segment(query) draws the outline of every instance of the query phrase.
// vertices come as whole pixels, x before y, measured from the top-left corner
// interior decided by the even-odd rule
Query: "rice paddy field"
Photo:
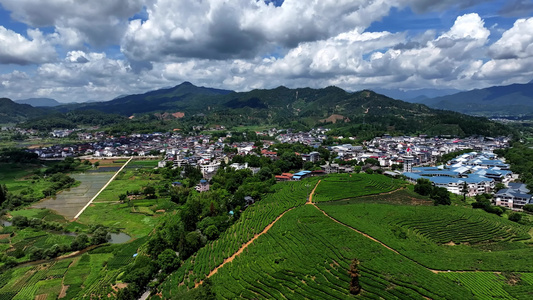
[[[92,173],[86,172],[88,173],[72,174],[71,177],[81,182],[78,186],[65,190],[52,197],[41,200],[41,201],[31,206],[34,208],[42,208],[51,209],[64,216],[69,219],[73,219],[76,214],[90,201],[111,178],[115,173],[107,172]]]

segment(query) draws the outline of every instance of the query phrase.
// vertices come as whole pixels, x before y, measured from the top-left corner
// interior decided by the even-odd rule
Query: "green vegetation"
[[[224,266],[211,279],[213,292],[220,298],[257,298],[280,299],[288,298],[343,299],[350,297],[350,264],[355,257],[358,261],[359,281],[362,289],[361,296],[365,298],[404,299],[467,299],[471,298],[468,291],[412,262],[407,261],[382,246],[343,226],[332,221],[315,208],[307,205],[288,212],[272,228],[268,233],[258,239],[231,263]],[[163,298],[178,298],[185,290],[174,283],[171,290],[163,293]],[[198,256],[195,263],[201,263],[204,259]]]
[[[500,157],[504,157],[507,163],[511,164],[511,170],[515,173],[520,174],[520,181],[527,184],[529,189],[533,191],[533,149],[524,144],[520,142],[514,142],[510,148],[494,151]]]
[[[462,207],[446,206],[413,206],[361,203],[344,204],[332,202],[318,205],[328,214],[343,223],[358,229],[378,239],[407,257],[429,268],[445,270],[533,271],[528,262],[529,246],[528,242],[531,238],[528,232],[531,228],[485,212]]]
[[[3,170],[0,173],[1,190],[0,197],[0,208],[12,210],[21,206],[35,202],[45,197],[53,196],[60,191],[74,186],[80,183],[64,173],[68,172],[84,170],[88,167],[82,164],[79,160],[68,158],[63,161],[57,162],[46,162],[44,165],[36,159],[36,155],[19,149],[0,149],[0,168]]]
[[[452,201],[451,202],[450,194],[446,188],[441,187],[433,186],[429,179],[423,178],[419,178],[414,188],[414,192],[415,192],[423,196],[428,196],[434,200],[435,205],[450,205]],[[468,192],[465,189],[464,193]],[[463,197],[463,202],[465,199]]]
[[[101,247],[79,256],[63,259],[53,260],[31,266],[13,268],[3,272],[0,276],[0,299],[33,299],[40,295],[45,299],[57,299],[61,294],[66,299],[81,299],[102,298],[112,295],[116,295],[116,291],[111,288],[123,271],[121,268],[133,260],[133,255],[147,239],[139,239],[127,244],[119,245],[110,245]]]
[[[529,273],[492,273],[486,272],[464,273],[449,272],[447,273],[441,273],[442,276],[454,281],[454,282],[467,288],[479,299],[530,299],[533,295],[533,283],[531,280],[533,274]]]
[[[313,201],[316,202],[332,201],[382,193],[386,193],[400,188],[405,185],[404,181],[377,174],[331,174],[324,178],[317,188],[313,197]]]

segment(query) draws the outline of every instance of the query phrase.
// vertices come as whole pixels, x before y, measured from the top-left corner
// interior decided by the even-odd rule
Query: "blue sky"
[[[35,97],[49,97],[64,101],[107,100],[123,94],[139,93],[188,81],[198,85],[242,91],[257,88],[273,88],[280,85],[291,87],[321,87],[335,85],[348,90],[385,89],[415,92],[422,89],[463,90],[531,81],[533,77],[533,0],[494,1],[472,0],[363,0],[359,1],[327,0],[274,0],[270,1],[242,0],[225,1],[213,0],[98,0],[83,2],[64,0],[0,0],[0,89],[0,96],[15,99]]]

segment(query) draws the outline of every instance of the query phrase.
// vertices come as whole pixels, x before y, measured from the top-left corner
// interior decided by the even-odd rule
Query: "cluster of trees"
[[[49,131],[60,128],[63,129],[69,129],[76,128],[79,126],[109,126],[126,120],[126,117],[115,114],[104,113],[96,110],[77,110],[64,113],[57,113],[51,114],[30,120],[24,123],[20,124],[20,128],[29,128],[41,131]]]
[[[520,142],[513,142],[510,148],[495,150],[496,154],[501,157],[505,157],[507,163],[511,164],[511,170],[515,173],[520,174],[520,181],[526,183],[528,188],[533,191],[533,149],[524,144]]]
[[[90,225],[88,233],[89,232],[90,236],[84,233],[79,234],[70,244],[55,244],[47,248],[32,246],[24,250],[20,249],[10,252],[8,257],[3,257],[0,261],[7,263],[11,266],[13,266],[11,259],[9,257],[20,258],[28,255],[30,260],[50,259],[61,255],[70,251],[82,250],[91,245],[96,245],[106,243],[108,240],[109,229],[100,225]],[[14,216],[11,221],[13,225],[19,229],[30,227],[39,230],[64,231],[64,226],[57,222],[44,221],[44,220],[36,218],[28,218],[24,216]]]
[[[485,194],[476,195],[475,198],[476,202],[472,203],[472,207],[478,209],[482,209],[489,213],[492,213],[500,216],[506,211],[503,207],[492,205],[491,201],[492,197],[492,195],[484,193]]]
[[[0,149],[0,162],[13,163],[34,163],[38,162],[38,155],[34,153],[25,151],[17,148],[4,148]]]
[[[24,228],[29,227],[34,228],[40,230],[45,230],[62,231],[64,226],[59,223],[51,221],[46,221],[36,218],[28,218],[24,216],[14,216],[11,220],[12,224],[18,228]]]
[[[201,174],[196,168],[188,167],[184,168],[185,178],[180,178],[181,186],[171,187],[169,192],[171,200],[182,205],[178,215],[168,216],[146,243],[145,248],[147,256],[137,259],[133,265],[128,266],[127,276],[121,279],[129,283],[128,287],[120,292],[119,298],[124,299],[138,296],[144,287],[154,278],[159,279],[155,282],[162,282],[166,276],[178,268],[181,262],[192,255],[210,240],[214,240],[238,219],[242,210],[246,207],[245,196],[251,196],[256,201],[260,201],[264,194],[271,192],[271,187],[275,182],[272,172],[268,166],[272,166],[276,163],[267,158],[260,158],[253,155],[247,156],[236,156],[232,162],[242,163],[247,162],[259,167],[264,165],[263,169],[255,175],[249,169],[237,170],[227,167],[221,167],[212,179],[209,191],[200,193],[195,190],[194,185],[201,179]],[[157,172],[172,174],[171,170],[161,170]]]
[[[435,205],[450,205],[451,201],[449,193],[446,188],[438,187],[434,186],[429,180],[424,178],[420,178],[414,187],[414,191],[419,194],[423,196],[428,196],[434,200]]]
[[[55,173],[54,175],[50,176],[48,180],[52,183],[51,185],[42,191],[45,197],[48,197],[56,194],[57,191],[67,188],[71,187],[76,183],[75,179],[69,176],[62,173]]]
[[[58,173],[66,173],[74,171],[83,163],[78,159],[75,159],[71,157],[67,157],[62,161],[56,163],[52,165],[42,172],[45,175],[53,174]],[[36,170],[35,174],[39,174],[39,170]]]
[[[463,154],[472,152],[474,150],[472,149],[465,149],[463,150],[457,151],[444,154],[437,159],[437,163],[445,163],[454,158]]]

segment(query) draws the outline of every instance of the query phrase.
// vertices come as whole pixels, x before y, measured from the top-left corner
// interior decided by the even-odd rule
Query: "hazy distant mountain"
[[[59,102],[54,99],[48,98],[31,98],[27,99],[16,100],[13,102],[20,104],[26,104],[30,105],[34,107],[52,107],[64,104]]]
[[[420,100],[419,102],[434,108],[451,110],[463,113],[475,115],[496,116],[518,116],[522,115],[533,114],[533,82],[525,84],[514,84],[506,86],[496,86],[482,89],[478,89],[430,99]]]
[[[68,107],[68,109],[95,109],[103,112],[116,113],[129,116],[135,113],[143,113],[157,111],[177,111],[181,109],[201,106],[203,109],[205,104],[209,103],[209,99],[215,96],[226,95],[234,91],[202,87],[198,87],[189,82],[185,82],[174,87],[152,91],[142,94],[120,96],[112,100],[104,102],[82,103],[78,105]]]
[[[33,107],[27,104],[19,104],[9,99],[5,98],[0,98],[0,124],[15,123],[21,122],[31,118],[44,115],[47,112],[42,109]]]
[[[428,89],[406,90],[408,91],[389,89],[381,89],[372,89],[378,93],[385,95],[394,99],[402,100],[407,102],[418,103],[423,103],[422,101],[425,99],[444,96],[454,94],[462,91],[455,89]]]

